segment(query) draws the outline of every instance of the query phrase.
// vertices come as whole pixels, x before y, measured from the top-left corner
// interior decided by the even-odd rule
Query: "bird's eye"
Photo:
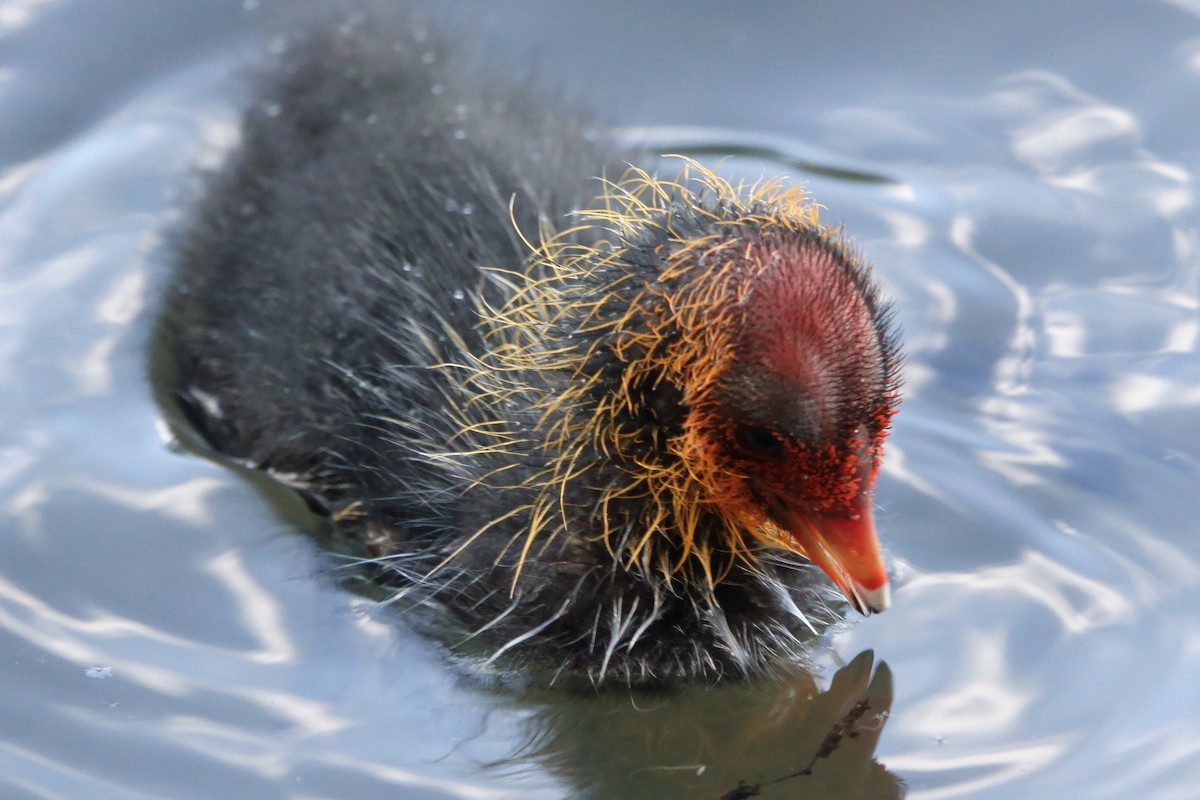
[[[749,455],[762,456],[774,456],[783,450],[783,443],[779,437],[770,430],[757,426],[745,424],[740,424],[735,428],[734,439],[739,448]]]

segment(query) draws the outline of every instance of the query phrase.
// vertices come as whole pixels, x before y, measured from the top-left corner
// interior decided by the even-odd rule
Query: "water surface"
[[[166,269],[163,236],[194,190],[194,173],[235,141],[240,88],[232,73],[272,45],[270,29],[290,8],[260,3],[34,0],[0,3],[0,443],[0,791],[5,798],[559,798],[716,797],[757,782],[764,796],[894,797],[901,778],[911,798],[1192,798],[1200,781],[1200,458],[1196,178],[1200,150],[1200,8],[1191,2],[847,3],[733,10],[728,4],[532,3],[477,13],[461,34],[482,52],[588,97],[625,133],[724,161],[726,173],[751,178],[780,174],[805,183],[856,239],[894,298],[909,350],[906,395],[878,492],[878,521],[897,575],[893,609],[834,634],[809,677],[648,697],[510,691],[478,686],[388,610],[338,584],[294,499],[165,445],[143,373],[148,314]],[[814,761],[836,731],[854,732]]]

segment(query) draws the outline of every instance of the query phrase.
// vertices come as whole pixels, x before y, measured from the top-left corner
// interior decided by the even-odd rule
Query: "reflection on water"
[[[732,162],[744,169],[747,161],[772,165],[775,171],[766,173],[783,175],[802,174],[844,181],[886,185],[894,182],[887,176],[846,166],[835,166],[829,153],[802,155],[803,143],[776,136],[755,135],[742,131],[724,131],[699,127],[625,128],[619,132],[621,140],[654,153],[683,155],[701,161],[716,160],[715,167],[719,168],[727,162]]]
[[[164,448],[143,376],[144,318],[163,274],[162,234],[189,190],[189,172],[229,144],[239,89],[228,76],[261,43],[256,31],[272,3],[247,13],[240,2],[182,4],[170,16],[144,0],[64,1],[0,5],[8,45],[0,76],[0,454],[0,719],[0,796],[43,797],[227,797],[488,798],[792,796],[897,797],[899,775],[913,798],[1185,798],[1200,780],[1200,512],[1200,297],[1196,202],[1200,19],[1184,2],[1134,6],[941,4],[923,19],[882,4],[758,8],[733,15],[720,4],[696,4],[665,28],[653,3],[537,4],[482,14],[472,29],[572,86],[600,78],[616,124],[678,150],[728,158],[722,168],[748,180],[784,172],[804,180],[835,222],[844,222],[887,284],[908,340],[907,394],[877,495],[878,519],[897,574],[893,609],[835,632],[812,677],[643,697],[489,690],[472,685],[391,611],[337,587],[328,558],[303,534],[295,499],[257,491],[232,472]],[[603,44],[618,41],[627,55],[613,60]]]
[[[835,674],[828,689],[822,692],[809,675],[799,675],[760,686],[729,685],[660,694],[612,692],[596,697],[579,697],[546,690],[521,698],[535,710],[528,723],[527,740],[515,758],[532,761],[565,779],[579,798],[702,797],[738,800],[754,796],[781,797],[897,798],[903,796],[903,784],[872,758],[891,709],[893,689],[890,670],[882,663],[873,669],[873,655],[865,651]]]

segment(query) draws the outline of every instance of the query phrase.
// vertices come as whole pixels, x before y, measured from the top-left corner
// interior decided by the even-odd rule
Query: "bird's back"
[[[482,350],[473,298],[480,290],[499,303],[505,294],[496,270],[520,271],[529,248],[520,240],[548,224],[563,225],[565,215],[596,193],[604,165],[618,163],[581,115],[537,90],[467,72],[446,45],[417,28],[388,35],[364,26],[362,31],[316,32],[296,37],[256,84],[254,99],[244,117],[240,144],[220,171],[209,177],[199,211],[179,236],[177,266],[157,335],[158,390],[179,403],[203,436],[221,453],[305,482],[316,476],[335,495],[340,464],[379,482],[355,491],[394,493],[405,472],[404,430],[424,425],[430,435],[452,435],[437,412],[456,389],[426,367]],[[406,425],[395,429],[380,420],[404,418]]]

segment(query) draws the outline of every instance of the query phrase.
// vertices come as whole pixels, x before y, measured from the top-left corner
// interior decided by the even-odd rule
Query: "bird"
[[[620,139],[579,99],[479,63],[429,27],[359,18],[294,32],[253,79],[238,143],[203,185],[171,242],[172,262],[152,340],[151,379],[161,403],[215,455],[266,473],[299,493],[359,549],[356,561],[395,601],[434,610],[451,651],[478,672],[534,682],[647,685],[754,678],[800,663],[817,635],[852,608],[866,615],[888,608],[891,590],[872,511],[874,487],[900,394],[900,346],[891,308],[859,251],[801,187],[782,179],[738,184],[686,156],[658,158]]]

